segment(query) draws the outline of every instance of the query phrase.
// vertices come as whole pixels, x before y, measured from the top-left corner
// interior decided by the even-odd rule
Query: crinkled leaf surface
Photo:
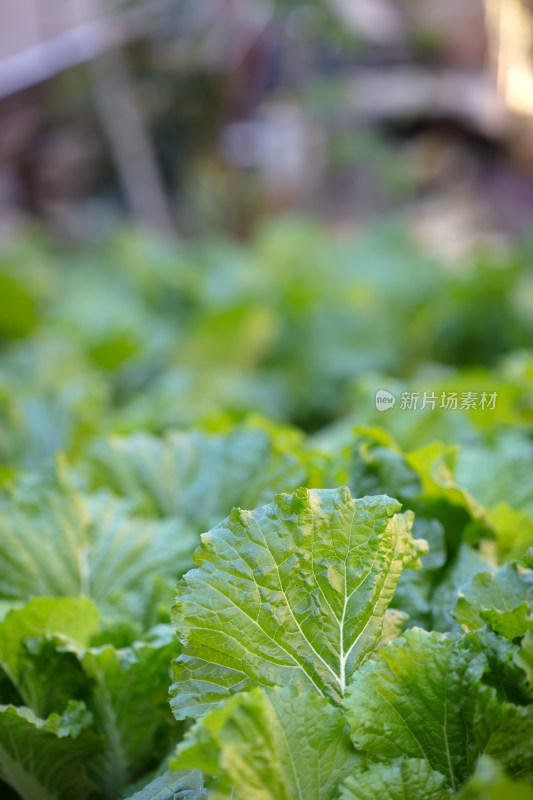
[[[0,778],[15,789],[22,800],[83,800],[92,796],[96,786],[87,778],[86,762],[102,749],[101,741],[87,729],[93,718],[82,703],[71,702],[62,714],[52,714],[45,720],[38,718],[26,707],[0,706]]]
[[[468,773],[468,732],[464,724],[460,710],[461,699],[468,683],[467,671],[469,663],[456,654],[456,637],[424,632],[415,628],[407,632],[404,640],[392,643],[382,651],[378,661],[366,664],[355,674],[345,701],[346,715],[354,742],[376,758],[394,758],[403,756],[426,759],[432,768],[445,775],[449,784],[454,788]]]
[[[450,634],[427,633],[419,629],[411,629],[405,636],[382,650],[378,661],[365,664],[355,674],[345,702],[347,718],[355,744],[376,759],[388,759],[403,756],[426,759],[431,767],[445,775],[450,788],[457,789],[472,770],[476,757],[484,753],[496,756],[512,774],[521,774],[532,762],[533,721],[532,706],[518,706],[508,702],[501,702],[496,689],[482,682],[484,673],[490,670],[488,660],[478,647],[470,647],[468,638]]]
[[[450,791],[446,784],[446,779],[442,774],[432,769],[426,760],[420,759],[404,759],[396,760],[389,764],[372,764],[365,772],[357,772],[346,779],[340,789],[339,800],[401,800],[450,800]]]
[[[174,620],[185,649],[174,664],[174,683],[171,689],[173,710],[178,718],[198,715],[234,692],[255,685],[295,685],[339,701],[343,696],[347,678],[372,653],[381,635],[383,619],[404,566],[417,567],[426,544],[411,539],[412,514],[398,515],[399,502],[380,496],[353,500],[348,490],[300,490],[290,495],[279,495],[273,503],[250,512],[235,509],[227,520],[202,537],[202,543],[194,558],[198,566],[180,581]]]
[[[494,574],[483,572],[474,576],[470,582],[461,589],[454,613],[455,619],[469,629],[474,630],[488,624],[493,630],[511,640],[522,636],[528,631],[533,631],[533,571],[519,566],[514,562],[509,562]]]
[[[342,712],[317,695],[302,693],[292,687],[269,689],[257,689],[241,693],[210,712],[193,726],[178,749],[173,765],[177,768],[202,767],[218,777],[217,789],[238,800],[334,800],[339,782],[357,766],[359,758],[351,746]]]

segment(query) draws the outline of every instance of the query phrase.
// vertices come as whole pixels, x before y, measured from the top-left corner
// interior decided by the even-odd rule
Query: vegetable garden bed
[[[2,797],[26,800],[168,799],[311,800],[533,798],[533,378],[530,250],[527,243],[496,259],[481,258],[460,272],[429,262],[395,226],[380,227],[359,238],[336,237],[302,220],[269,224],[246,246],[221,241],[170,245],[127,231],[90,255],[61,253],[29,235],[0,260],[2,359],[0,365],[0,776]],[[384,411],[376,400],[380,391],[393,398]]]

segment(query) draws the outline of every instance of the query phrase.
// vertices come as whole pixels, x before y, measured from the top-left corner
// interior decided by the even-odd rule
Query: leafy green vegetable
[[[42,640],[56,638],[60,645],[74,639],[81,644],[88,645],[92,635],[98,630],[100,623],[98,612],[93,602],[88,598],[35,598],[22,608],[9,612],[0,626],[0,665],[21,697],[24,704],[29,707],[40,716],[45,716],[65,705],[70,697],[80,697],[81,688],[85,682],[77,664],[70,658],[58,658],[49,651],[46,659],[38,659],[35,654]]]
[[[422,569],[416,572],[410,571],[404,571],[399,582],[391,605],[407,615],[409,619],[409,626],[417,625],[426,628],[431,628],[434,623],[435,598],[438,587],[442,584],[442,568],[446,562],[445,531],[439,519],[430,519],[415,516],[415,523],[413,527],[413,532],[418,538],[422,538],[428,543],[429,551],[422,563]]]
[[[464,541],[460,546],[455,559],[448,562],[443,578],[434,591],[432,603],[433,628],[442,632],[454,630],[458,630],[459,626],[452,616],[461,588],[465,585],[476,575],[481,572],[485,572],[496,569],[494,563],[484,554],[475,549]]]
[[[92,717],[83,704],[71,701],[62,714],[53,713],[46,720],[40,719],[29,709],[24,707],[0,706],[0,777],[15,790],[23,800],[70,800],[74,797],[84,800],[93,796],[96,787],[87,777],[86,762],[101,749],[101,742],[88,730]]]
[[[498,633],[510,640],[521,637],[528,631],[533,631],[533,572],[521,567],[514,562],[509,562],[494,574],[485,572],[475,575],[467,586],[462,587],[454,612],[454,618],[470,630],[474,630],[487,624]]]
[[[215,789],[241,800],[252,797],[256,800],[334,800],[339,782],[358,764],[358,757],[352,750],[341,712],[318,695],[301,693],[294,688],[285,687],[266,690],[258,688],[236,695],[212,711],[191,729],[178,749],[172,765],[177,768],[201,767],[219,779]]]
[[[278,495],[273,503],[250,512],[235,509],[227,520],[205,535],[195,557],[198,568],[186,574],[179,586],[174,621],[185,648],[174,664],[174,683],[171,688],[173,710],[177,717],[196,716],[229,695],[258,683],[267,686],[289,684],[341,701],[349,676],[372,653],[381,635],[384,616],[404,567],[418,568],[420,555],[425,552],[425,543],[411,539],[412,514],[398,515],[399,503],[384,496],[354,500],[347,489],[313,491],[302,489],[291,495]]]
[[[454,474],[457,450],[437,442],[412,452],[403,453],[388,433],[380,428],[356,427],[353,441],[342,456],[352,490],[373,494],[385,493],[398,499],[408,508],[415,512],[414,534],[427,540],[430,550],[419,573],[404,572],[392,603],[395,607],[409,614],[411,625],[444,630],[453,629],[454,623],[449,613],[459,586],[484,566],[490,566],[490,562],[476,551],[466,549],[466,542],[474,543],[484,537],[493,539],[498,534],[492,518],[457,481]]]
[[[43,598],[33,600],[21,609],[9,612],[0,628],[0,664],[25,704],[41,717],[53,712],[73,697],[87,705],[94,731],[105,745],[103,752],[94,756],[88,764],[90,776],[107,799],[116,798],[121,789],[152,766],[176,741],[177,729],[167,704],[167,690],[169,663],[180,649],[170,626],[161,626],[152,636],[150,642],[136,642],[131,647],[116,649],[110,645],[87,647],[99,624],[99,619],[93,602],[87,598]]]
[[[496,690],[497,698],[503,702],[511,702],[517,705],[528,705],[530,701],[530,693],[528,689],[527,671],[520,662],[521,645],[509,641],[484,627],[465,636],[463,640],[469,650],[481,654],[486,664],[486,668],[483,679],[486,684],[491,686]]]
[[[0,252],[0,794],[14,800],[115,800],[124,795],[165,800],[249,800],[387,798],[391,800],[529,798],[533,772],[533,492],[533,380],[530,246],[447,269],[417,250],[398,223],[340,236],[314,221],[285,218],[265,223],[246,243],[211,238],[172,241],[126,229],[87,249],[61,248],[29,233]],[[379,388],[394,393],[397,403],[384,412],[375,403]],[[406,409],[402,393],[418,393],[418,407]],[[441,398],[455,392],[459,407],[447,409]],[[168,619],[177,580],[178,586],[173,629]],[[491,409],[478,402],[484,392],[495,398]],[[461,409],[463,395],[475,403]]]
[[[471,737],[463,719],[461,704],[465,694],[481,678],[482,670],[471,673],[472,665],[457,652],[455,637],[413,629],[407,632],[405,641],[394,642],[382,651],[378,662],[369,662],[356,673],[349,688],[345,704],[347,718],[355,744],[377,758],[395,758],[403,756],[425,759],[431,768],[445,775],[449,785],[455,789],[469,773],[471,755],[468,745]]]
[[[47,334],[35,339],[21,342],[9,352],[3,354],[0,363],[0,461],[8,466],[29,469],[39,469],[63,449],[74,453],[81,441],[99,431],[108,399],[108,387],[102,378],[91,366],[75,342]]]
[[[434,442],[419,449],[403,453],[389,434],[378,428],[356,427],[354,442],[349,446],[347,456],[351,487],[368,494],[386,493],[397,498],[407,506],[425,517],[439,520],[444,526],[453,551],[457,544],[457,534],[468,525],[470,538],[475,534],[489,536],[494,533],[493,526],[485,508],[475,500],[455,476],[458,448]]]
[[[512,774],[520,774],[531,770],[533,750],[533,706],[521,706],[500,700],[496,689],[484,682],[484,675],[490,668],[487,658],[459,635],[427,633],[419,629],[411,629],[405,636],[382,650],[378,661],[365,664],[355,673],[345,701],[346,715],[354,744],[375,759],[384,760],[402,757],[425,759],[431,768],[444,775],[449,786],[455,791],[473,770],[476,758],[485,753],[499,759]]]
[[[294,489],[307,482],[307,470],[296,433],[270,429],[257,423],[238,426],[227,433],[215,435],[199,432],[171,432],[162,439],[142,432],[128,437],[115,437],[96,442],[90,450],[91,470],[97,485],[104,485],[129,498],[141,497],[143,510],[155,515],[179,517],[195,530],[204,531],[213,526],[236,506],[253,508],[270,500],[277,491]]]
[[[94,716],[96,728],[107,744],[107,750],[92,762],[91,771],[97,783],[103,790],[105,797],[110,799],[118,796],[119,790],[147,771],[160,756],[175,742],[177,731],[170,723],[167,702],[167,680],[169,664],[177,649],[169,631],[166,644],[146,644],[140,642],[127,649],[117,650],[109,645],[82,651],[77,655],[86,675],[92,682],[89,704]]]
[[[498,432],[492,444],[481,443],[460,449],[456,466],[457,480],[470,491],[479,502],[490,508],[497,506],[500,502],[505,502],[514,509],[526,511],[533,517],[533,490],[527,478],[533,469],[533,442],[517,430]]]
[[[347,778],[341,786],[340,795],[340,800],[373,800],[378,797],[382,800],[449,800],[450,793],[444,776],[431,768],[426,760],[413,758],[407,759],[394,760],[389,764],[373,764],[365,771],[358,772],[354,775]]]
[[[407,454],[407,463],[414,468],[420,476],[422,484],[422,499],[428,511],[439,518],[441,514],[445,515],[443,520],[446,525],[446,515],[452,515],[452,521],[459,517],[461,513],[467,516],[468,521],[478,534],[490,535],[493,531],[486,511],[457,480],[454,474],[457,456],[457,448],[445,446],[437,442]]]
[[[77,490],[61,467],[58,472],[43,480],[31,475],[21,479],[12,488],[6,489],[0,499],[0,592],[4,598],[26,600],[33,596],[88,596],[94,599],[101,610],[111,621],[120,617],[129,621],[134,616],[147,627],[157,621],[157,584],[166,578],[167,586],[163,600],[168,602],[174,577],[189,565],[192,551],[197,540],[196,535],[174,520],[149,520],[132,518],[126,501],[118,501],[107,493],[87,494]]]

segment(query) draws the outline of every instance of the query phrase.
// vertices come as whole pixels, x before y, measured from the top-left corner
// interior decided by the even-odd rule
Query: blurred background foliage
[[[221,0],[51,4],[26,0],[9,12],[0,42],[0,458],[6,470],[37,466],[61,450],[76,453],[93,434],[206,426],[217,430],[254,412],[337,442],[355,424],[384,424],[404,447],[438,438],[453,443],[496,425],[531,425],[533,294],[530,227],[533,204],[531,120],[506,90],[496,45],[508,46],[508,28],[496,32],[482,1],[317,0],[313,2]],[[376,388],[499,392],[497,411],[375,411]]]

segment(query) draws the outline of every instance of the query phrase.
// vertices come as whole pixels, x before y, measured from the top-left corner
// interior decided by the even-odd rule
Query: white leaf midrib
[[[321,656],[304,632],[290,605],[276,560],[269,546],[267,537],[259,519],[251,513],[243,527],[248,540],[254,544],[247,531],[253,525],[260,534],[266,551],[270,557],[277,576],[278,590],[283,599],[285,606],[302,639],[318,662],[324,666],[338,687],[341,698],[345,696],[346,684],[346,665],[351,654],[375,618],[375,609],[379,606],[383,593],[388,585],[390,576],[397,560],[401,538],[398,522],[392,533],[395,543],[394,552],[388,563],[388,568],[382,577],[380,590],[371,598],[368,618],[345,653],[344,646],[345,623],[349,601],[374,569],[380,550],[379,539],[372,562],[348,594],[347,579],[347,559],[353,552],[350,545],[358,507],[354,504],[353,512],[344,563],[344,600],[341,617],[335,614],[317,578],[314,568],[314,549],[313,547],[311,569],[315,584],[325,601],[339,627],[339,667],[338,672]],[[275,638],[231,596],[227,595],[221,588],[206,580],[200,580],[208,589],[217,593],[248,619],[259,631],[290,659],[295,668],[300,669],[321,696],[325,696],[325,692],[318,685],[312,674],[314,670],[312,663],[309,669],[291,652],[284,647],[281,641]],[[243,556],[230,541],[224,538],[224,545],[249,569],[252,569]],[[372,528],[367,541],[375,535],[377,518],[372,516]],[[395,515],[387,519],[383,534],[390,525],[394,525]],[[313,528],[313,546],[315,541],[315,514],[312,512]],[[255,588],[259,587],[254,578]]]
[[[372,563],[352,590],[348,596],[347,591],[346,564],[350,551],[350,539],[344,561],[345,574],[344,591],[345,596],[342,615],[340,620],[334,615],[339,625],[340,646],[339,661],[339,671],[338,675],[333,669],[318,653],[304,633],[293,612],[284,589],[278,565],[268,545],[266,536],[259,521],[254,518],[267,550],[275,567],[281,592],[286,602],[286,606],[303,638],[311,650],[332,675],[339,687],[341,697],[344,697],[346,686],[346,677],[345,673],[347,661],[353,649],[357,644],[374,618],[373,613],[370,613],[369,618],[350,646],[349,650],[344,654],[344,628],[346,612],[349,600],[372,571],[379,551],[379,542]],[[389,568],[383,581],[381,590],[374,600],[373,608],[378,605],[394,564],[397,560],[400,538],[399,532],[396,533],[395,550],[389,564]],[[354,503],[354,510],[352,520],[350,524],[350,538],[354,525],[357,508]],[[373,516],[373,525],[369,540],[375,532],[376,518]],[[311,566],[317,587],[319,585],[314,570],[314,561]],[[387,521],[386,527],[392,523],[394,516]],[[313,513],[313,526],[315,517]],[[305,674],[310,677],[307,673],[304,669]],[[328,606],[332,609],[328,601]]]

